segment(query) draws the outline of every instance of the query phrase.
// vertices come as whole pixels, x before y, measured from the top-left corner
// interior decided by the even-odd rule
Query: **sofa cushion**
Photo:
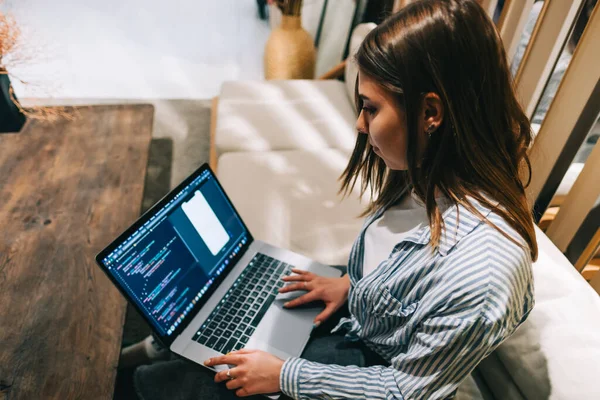
[[[314,151],[240,152],[223,154],[218,161],[218,178],[255,238],[302,254],[326,264],[347,265],[350,249],[362,225],[362,218],[357,217],[364,208],[357,195],[343,199],[338,195],[339,185],[337,180],[348,162],[349,152],[335,149],[325,149]]]
[[[378,25],[374,23],[364,23],[356,26],[352,33],[349,45],[349,56],[346,62],[344,77],[348,98],[354,103],[356,79],[358,74],[358,68],[353,57],[355,55],[367,34]]]
[[[600,385],[594,384],[600,372],[600,298],[543,232],[536,228],[539,256],[533,267],[535,286],[536,305],[527,319],[514,335],[499,347],[495,353],[526,399],[600,399]],[[486,367],[482,362],[481,369],[485,371]]]
[[[347,96],[343,82],[328,80],[286,80],[282,81],[226,81],[222,86],[217,109],[217,120],[215,134],[215,147],[218,155],[229,152],[332,148],[352,149],[356,139],[355,121],[356,117],[354,108]]]

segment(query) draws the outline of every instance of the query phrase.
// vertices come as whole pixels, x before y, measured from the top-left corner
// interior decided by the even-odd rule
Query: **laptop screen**
[[[132,227],[99,256],[99,260],[113,279],[136,305],[161,336],[171,336],[197,311],[218,284],[252,238],[211,171],[206,167],[199,170],[146,214]]]

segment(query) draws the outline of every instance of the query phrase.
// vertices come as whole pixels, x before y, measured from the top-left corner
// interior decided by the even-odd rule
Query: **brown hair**
[[[389,170],[382,159],[374,153],[366,135],[359,135],[349,163],[341,177],[343,193],[348,194],[354,187],[358,178],[362,177],[361,189],[363,194],[370,186],[372,202],[362,215],[367,215],[398,200],[410,187],[424,203],[430,223],[432,247],[438,246],[444,224],[434,196],[436,189],[456,204],[460,204],[497,229],[510,240],[516,241],[485,218],[468,200],[468,195],[503,217],[527,242],[533,259],[538,258],[533,220],[524,189],[527,185],[520,180],[520,169],[525,167],[530,179],[531,169],[526,152],[532,139],[530,124],[516,98],[504,48],[493,23],[475,0],[420,0],[410,4],[388,18],[368,34],[355,57],[361,74],[366,74],[397,98],[406,114],[408,171]],[[424,94],[431,92],[438,94],[444,105],[444,120],[428,141],[427,147],[420,154],[417,145],[419,114]],[[363,107],[356,88],[356,105],[359,112]]]

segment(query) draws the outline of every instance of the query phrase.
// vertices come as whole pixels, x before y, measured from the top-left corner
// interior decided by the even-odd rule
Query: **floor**
[[[14,75],[24,77],[30,83],[26,86],[15,84],[15,90],[20,97],[148,99],[208,99],[216,95],[222,82],[233,79],[262,79],[263,50],[270,31],[268,22],[259,19],[255,0],[223,0],[213,1],[175,0],[168,2],[161,0],[54,0],[4,0],[5,6],[15,17],[22,30],[23,54],[33,58],[22,65],[14,65],[11,71]]]

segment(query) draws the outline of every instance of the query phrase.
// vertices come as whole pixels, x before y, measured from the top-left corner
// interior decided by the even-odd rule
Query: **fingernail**
[[[313,323],[313,329],[318,327],[319,325],[320,327],[321,321],[317,321]]]
[[[205,361],[204,364],[206,365],[210,365],[211,361],[211,359],[209,359]]]
[[[290,303],[291,302],[287,302],[283,304],[284,307],[288,307]]]
[[[278,289],[278,292],[281,293],[282,289]]]

